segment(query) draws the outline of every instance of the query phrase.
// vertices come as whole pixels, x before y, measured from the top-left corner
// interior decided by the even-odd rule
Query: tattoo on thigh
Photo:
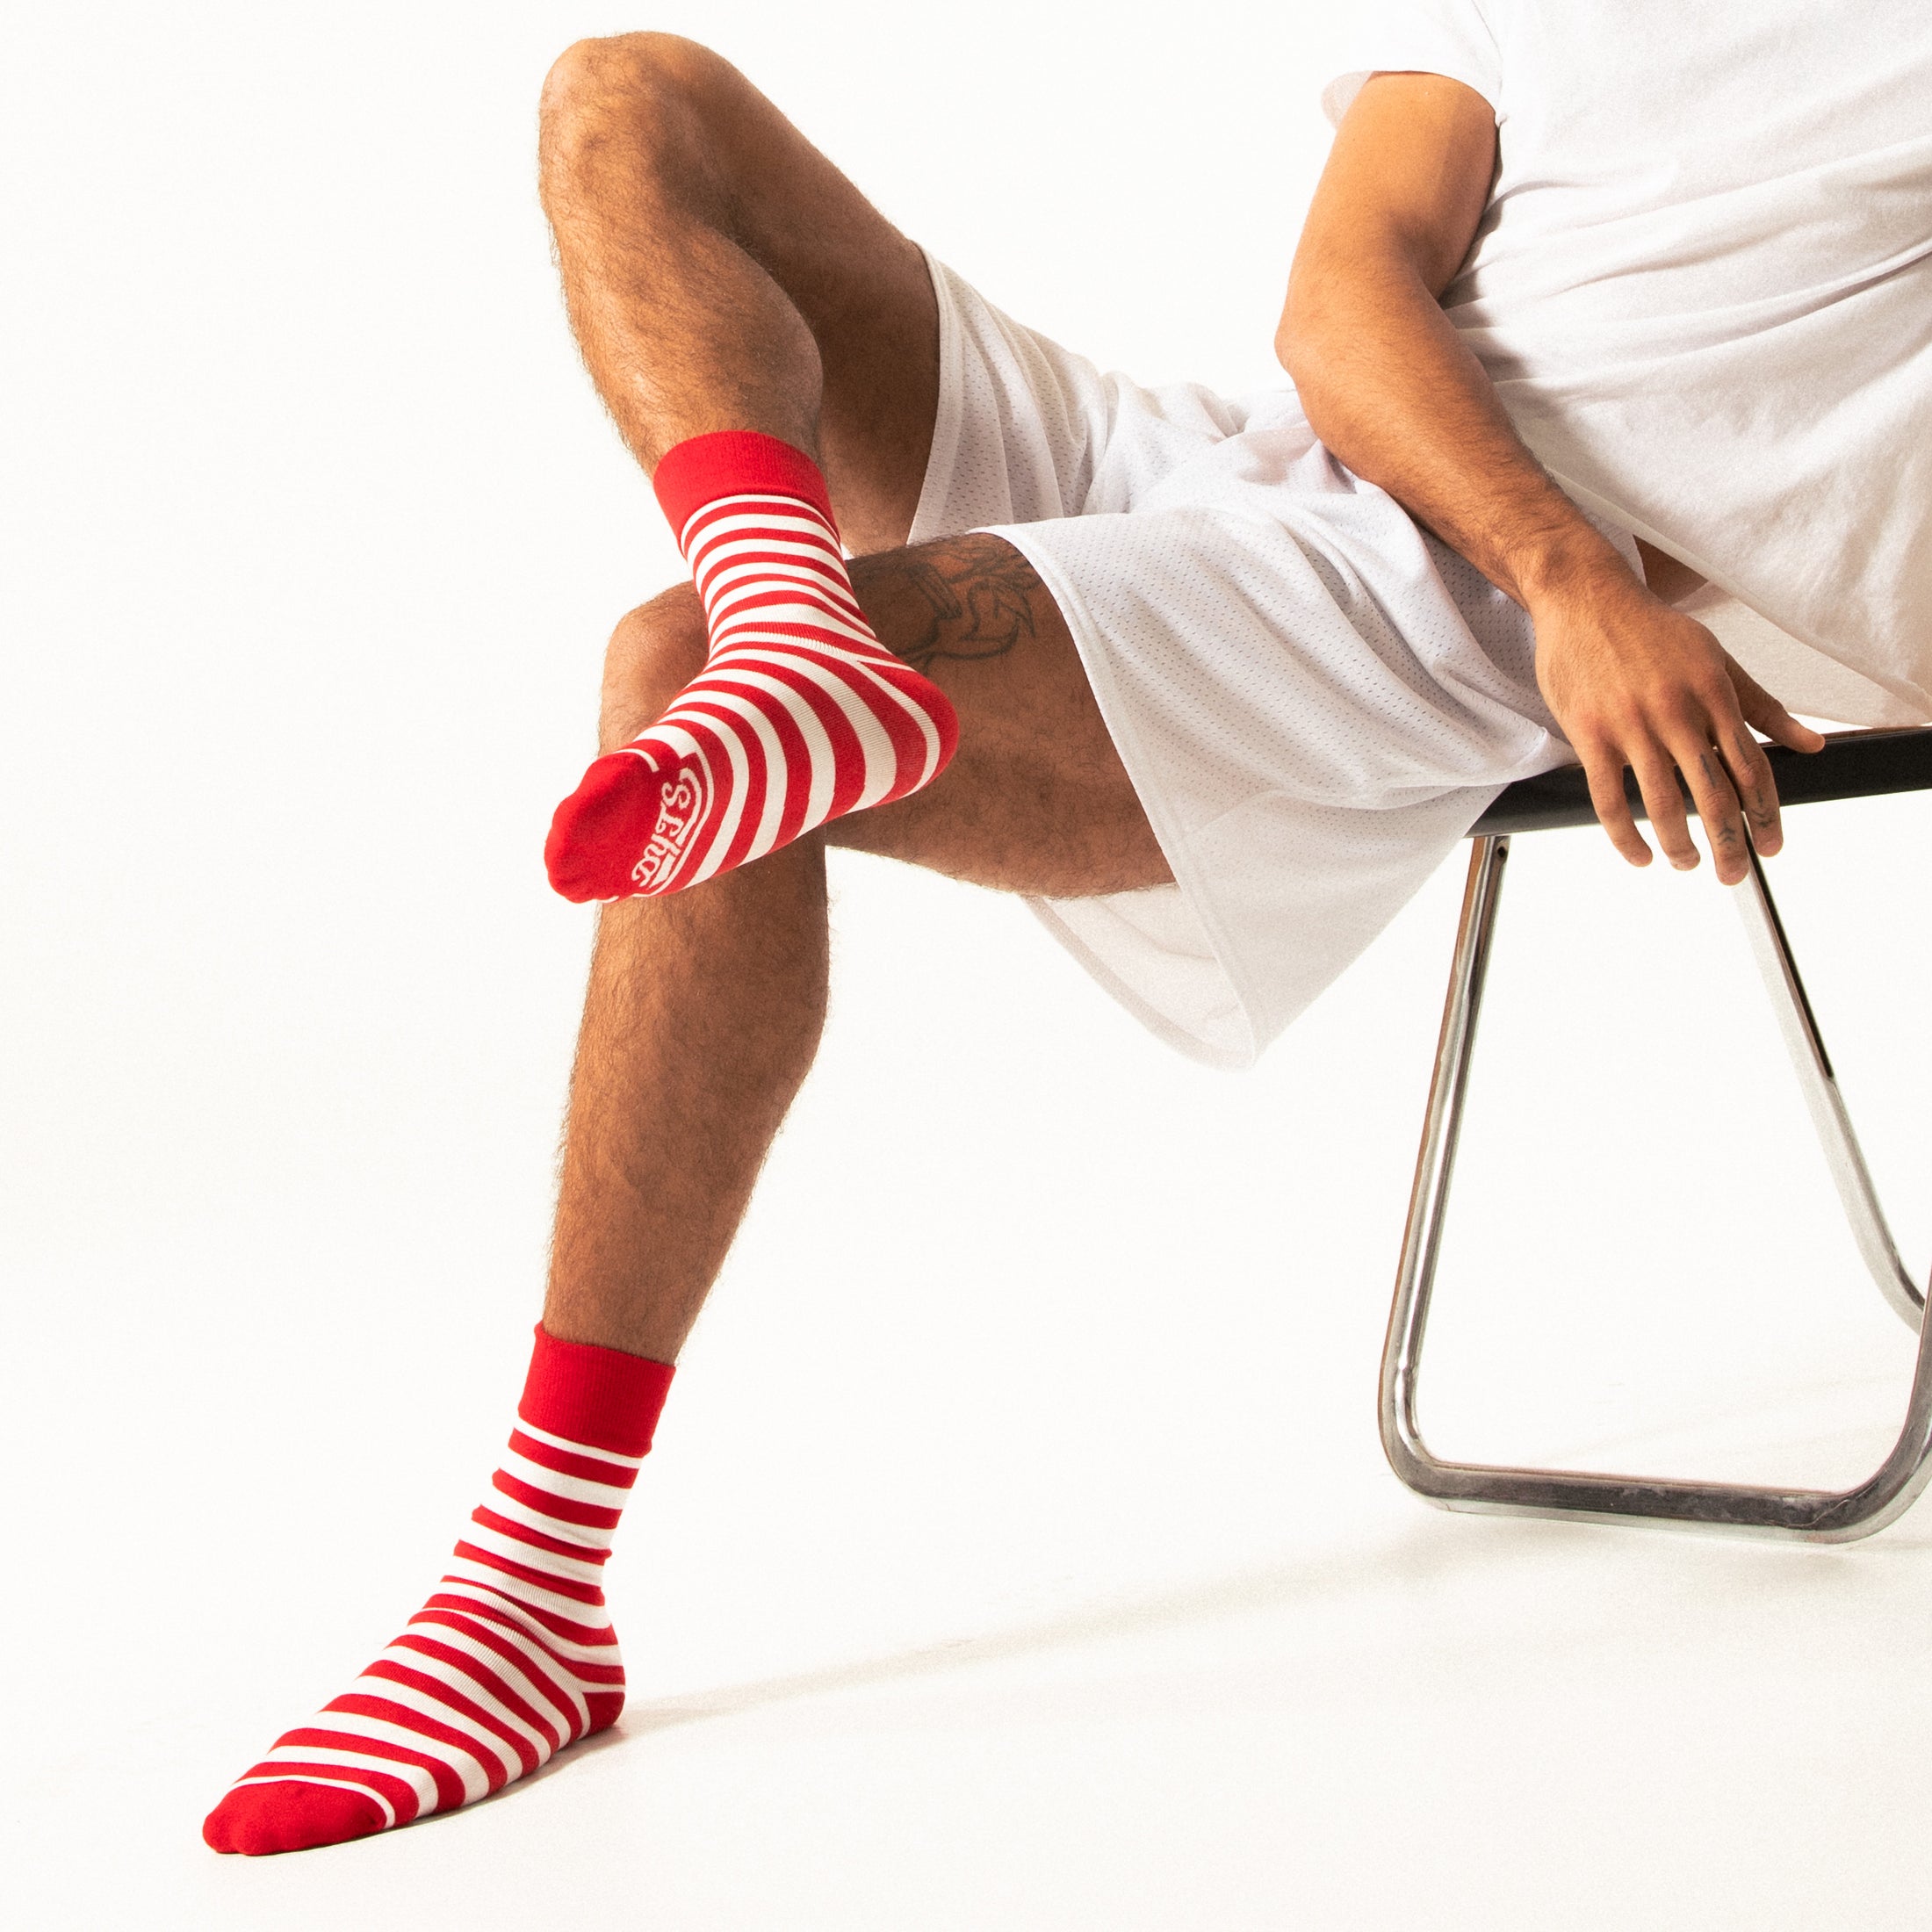
[[[938,660],[972,660],[1001,657],[1034,633],[1034,599],[1039,593],[1038,580],[1026,559],[1006,544],[960,547],[944,544],[902,557],[899,573],[904,588],[924,605],[924,614],[892,641],[896,653],[923,672]]]

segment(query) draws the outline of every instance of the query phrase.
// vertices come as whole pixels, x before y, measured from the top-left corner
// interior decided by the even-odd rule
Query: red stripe
[[[381,1719],[464,1752],[476,1762],[494,1791],[509,1780],[500,1760],[485,1745],[454,1727],[437,1721],[413,1706],[398,1704],[366,1692],[350,1692],[333,1700],[325,1709]],[[451,1803],[461,1803],[460,1792]]]
[[[509,1447],[525,1459],[558,1474],[627,1489],[634,1484],[638,1471],[626,1465],[603,1460],[592,1455],[562,1450],[541,1441],[520,1430],[512,1430]]]
[[[621,1518],[621,1510],[567,1498],[535,1487],[506,1471],[498,1470],[493,1477],[493,1487],[504,1495],[559,1519],[590,1528],[614,1530]]]
[[[396,1640],[397,1644],[438,1659],[470,1674],[494,1697],[557,1749],[568,1740],[557,1714],[535,1707],[499,1675],[488,1660],[480,1660],[432,1635],[436,1627],[458,1629],[463,1635],[470,1633],[458,1619],[441,1611],[433,1617],[420,1611],[406,1632]]]
[[[751,593],[761,584],[783,586],[796,597],[823,603],[862,618],[844,558],[829,548],[818,556],[738,547],[694,559],[694,581],[710,618],[716,622],[724,606]],[[746,545],[746,533],[737,533],[737,545]]]
[[[684,554],[695,577],[713,573],[723,563],[761,554],[752,546],[768,543],[772,559],[782,564],[807,560],[816,553],[843,571],[846,559],[834,530],[810,507],[795,499],[738,493],[717,500],[694,515],[686,526]]]
[[[539,1761],[535,1747],[492,1712],[442,1680],[386,1658],[372,1663],[364,1674],[386,1679],[417,1689],[458,1713],[470,1717],[500,1740],[518,1761],[524,1775],[537,1768]]]
[[[603,1597],[599,1586],[561,1576],[523,1564],[459,1539],[455,1554],[503,1575],[550,1592],[572,1598],[593,1609],[602,1608]]]
[[[588,1662],[562,1657],[501,1606],[474,1598],[463,1607],[463,1616],[496,1626],[514,1645],[537,1645],[544,1655],[554,1662],[559,1674],[577,1683],[580,1690],[588,1683],[622,1690],[624,1679],[622,1663],[615,1659],[615,1633],[607,1627],[601,1634],[613,1652],[613,1661],[608,1663]],[[546,1629],[555,1619],[544,1619]]]
[[[569,1727],[561,1741],[569,1741],[577,1735],[574,1698],[570,1694],[573,1671],[510,1619],[483,1617],[473,1611],[443,1613],[444,1627],[458,1630],[496,1655],[503,1665],[519,1671],[557,1708],[558,1719],[547,1721],[544,1728],[552,1730],[559,1720]],[[534,1644],[537,1654],[530,1654]]]
[[[704,681],[687,692],[673,717],[695,734],[703,734],[714,748],[721,768],[729,768],[724,747],[727,739],[739,748],[746,771],[732,782],[739,788],[736,795],[722,784],[713,789],[712,808],[662,890],[674,890],[707,863],[734,795],[742,807],[727,854],[737,853],[748,842],[764,811],[773,767],[751,724],[724,695],[727,687],[716,681]],[[731,689],[743,702],[755,703],[755,695]],[[724,865],[738,862],[728,854]]]
[[[588,1625],[565,1618],[524,1599],[513,1590],[505,1589],[502,1593],[516,1604],[518,1609],[559,1640],[586,1646],[615,1644],[614,1630],[608,1618],[602,1624]],[[458,1579],[449,1589],[432,1596],[425,1607],[454,1610],[469,1615],[488,1606],[479,1597],[460,1595],[461,1589],[482,1590],[482,1584],[469,1585]]]
[[[608,1560],[609,1549],[570,1542],[550,1536],[518,1521],[500,1516],[483,1504],[472,1512],[471,1520],[530,1547],[571,1560],[601,1566]]]

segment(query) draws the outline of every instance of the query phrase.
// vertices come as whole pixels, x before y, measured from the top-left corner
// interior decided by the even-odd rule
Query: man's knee
[[[599,728],[599,753],[609,753],[631,741],[670,708],[679,694],[702,670],[708,648],[702,606],[692,585],[678,585],[629,612],[616,626],[605,656]]]
[[[633,126],[651,130],[678,130],[721,74],[732,71],[720,56],[696,42],[670,33],[641,32],[580,40],[568,47],[551,66],[542,88],[539,112],[544,146],[552,151],[585,132],[594,135],[597,123],[616,112]]]

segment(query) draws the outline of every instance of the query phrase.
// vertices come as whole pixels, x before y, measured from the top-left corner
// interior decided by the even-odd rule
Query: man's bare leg
[[[588,369],[627,444],[648,472],[675,443],[716,429],[753,429],[783,439],[820,462],[847,543],[861,553],[903,543],[918,502],[938,393],[937,308],[921,254],[733,68],[709,50],[667,34],[635,34],[577,43],[559,60],[546,82],[540,114],[540,191],[554,234],[567,306]]]
[[[617,1716],[624,1677],[596,1579],[680,1348],[732,1236],[772,1136],[810,1062],[822,1020],[827,953],[823,847],[830,837],[998,886],[1065,895],[1154,884],[1166,869],[1106,733],[1058,611],[1012,546],[984,534],[866,557],[853,573],[860,605],[886,645],[941,682],[965,727],[959,756],[926,791],[833,825],[679,897],[616,905],[602,919],[573,1081],[550,1297],[508,1455],[426,1607],[360,1678],[237,1781],[203,1828],[215,1849],[264,1852],[336,1842],[479,1798]],[[645,40],[617,63],[622,87],[699,133],[682,153],[733,227],[710,231],[651,141],[608,125],[609,47],[568,56],[552,93],[605,72],[579,118],[604,131],[546,145],[545,186],[588,364],[632,445],[647,462],[678,436],[754,419],[801,448],[823,448],[842,517],[883,547],[910,529],[936,399],[934,316],[922,262],[729,69],[681,44]],[[681,588],[621,624],[607,666],[602,730],[622,739],[688,678],[708,642],[696,593]],[[788,208],[732,172],[731,134],[807,201]],[[814,215],[823,220],[825,254],[799,260]],[[607,166],[611,149],[650,168],[641,179]],[[740,302],[755,351],[734,348]],[[760,258],[745,244],[783,227]]]
[[[937,311],[923,259],[738,71],[703,48],[671,36],[642,34],[577,43],[551,68],[541,105],[540,178],[571,316],[588,371],[628,445],[647,470],[684,438],[722,429],[756,429],[820,458],[848,542],[861,551],[903,541],[916,508],[938,394]],[[822,849],[811,839],[693,893],[610,907],[602,914],[572,1090],[546,1327],[559,1336],[673,1360],[729,1244],[766,1149],[811,1058],[824,1016],[826,945]],[[600,727],[600,751],[611,752],[659,717],[704,662],[706,635],[696,597],[680,590],[632,614],[614,640]]]
[[[922,260],[727,62],[674,37],[636,35],[578,44],[559,62],[545,88],[541,177],[569,306],[588,367],[629,443],[644,462],[707,600],[712,657],[630,741],[599,756],[557,809],[544,851],[552,886],[576,902],[679,892],[859,807],[905,797],[931,782],[956,748],[957,717],[941,690],[877,643],[854,603],[838,525],[842,498],[850,541],[862,548],[904,534],[929,433],[936,359],[934,300]],[[817,460],[835,449],[836,491]]]
[[[998,537],[976,534],[862,559],[854,573],[866,611],[883,640],[940,681],[962,714],[962,750],[947,774],[912,799],[863,814],[685,894],[610,906],[602,912],[573,1083],[545,1328],[557,1336],[674,1360],[720,1267],[771,1141],[810,1064],[824,1018],[828,944],[823,842],[891,855],[998,889],[1066,897],[1149,886],[1167,879],[1167,869],[1099,716],[1062,616],[1028,565]],[[606,671],[604,737],[618,739],[682,677],[704,640],[695,595],[681,587],[630,615],[614,638]],[[1001,613],[990,631],[975,610]]]

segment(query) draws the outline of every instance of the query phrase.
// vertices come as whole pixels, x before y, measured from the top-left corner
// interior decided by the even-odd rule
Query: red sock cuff
[[[811,505],[830,523],[834,522],[827,487],[818,466],[804,452],[779,439],[754,431],[732,430],[703,434],[678,443],[661,458],[652,479],[654,492],[674,533],[681,534],[694,511],[723,495],[760,490],[797,498]]]
[[[562,1341],[537,1326],[535,1348],[517,1413],[523,1420],[552,1435],[632,1458],[646,1454],[674,1371],[674,1366],[600,1345]]]

